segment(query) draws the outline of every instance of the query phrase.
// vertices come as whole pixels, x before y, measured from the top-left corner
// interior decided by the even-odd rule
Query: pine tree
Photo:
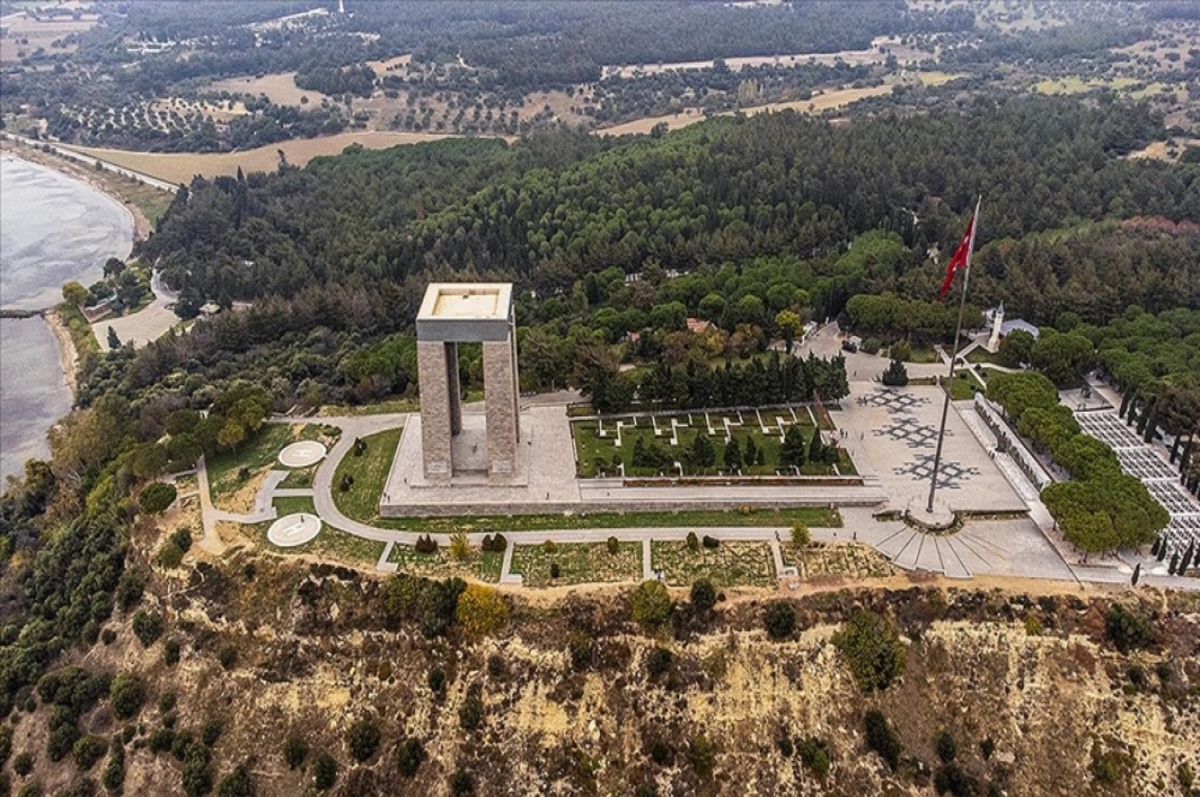
[[[753,437],[749,437],[746,442],[743,459],[746,464],[751,465],[757,463],[762,464],[759,460],[760,453],[754,441]]]
[[[808,454],[808,459],[810,462],[817,463],[823,462],[825,458],[825,447],[821,438],[820,430],[815,430],[810,444]]]
[[[704,468],[712,466],[715,462],[715,450],[711,442],[706,434],[698,433],[694,439],[692,449],[692,459],[694,464],[699,467]]]
[[[107,331],[107,344],[111,350],[116,350],[122,345],[117,334],[113,327],[108,326]]]
[[[730,442],[726,445],[724,452],[724,466],[731,471],[735,471],[741,467],[743,462],[741,449],[736,438],[731,438]]]
[[[887,369],[882,375],[881,381],[886,386],[898,387],[907,386],[909,379],[906,368],[900,360],[893,359]]]
[[[1178,572],[1179,575],[1184,575],[1192,564],[1195,552],[1195,541],[1193,540],[1189,545],[1182,558]]]
[[[1137,586],[1140,578],[1140,562],[1135,565],[1131,580],[1131,586]]]
[[[790,426],[785,433],[785,437],[780,449],[779,464],[784,467],[801,467],[805,462],[805,443],[802,432],[797,426]]]

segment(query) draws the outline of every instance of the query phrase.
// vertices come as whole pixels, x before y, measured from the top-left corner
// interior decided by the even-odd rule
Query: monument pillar
[[[447,377],[448,367],[447,347],[443,341],[418,341],[417,348],[418,370],[421,404],[421,428],[424,474],[428,481],[449,481],[452,474],[452,461],[451,440],[453,433],[450,388],[450,381]]]
[[[518,396],[515,391],[516,375],[512,347],[506,342],[484,341],[483,346],[483,362],[485,391],[488,475],[490,479],[510,477],[516,468],[517,446],[519,441]]]

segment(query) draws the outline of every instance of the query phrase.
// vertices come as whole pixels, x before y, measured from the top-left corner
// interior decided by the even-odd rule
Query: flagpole
[[[945,394],[940,426],[932,468],[930,489],[926,510],[931,514],[934,510],[934,504],[945,432],[949,409],[964,316],[974,244],[979,222],[980,197],[977,201],[975,212],[972,218],[972,226],[966,261],[962,292],[948,377],[949,381],[945,388]]]

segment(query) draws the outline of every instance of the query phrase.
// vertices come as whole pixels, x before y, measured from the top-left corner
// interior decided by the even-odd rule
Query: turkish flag
[[[973,244],[975,225],[975,214],[973,214],[969,222],[968,226],[953,255],[948,262],[945,278],[939,292],[939,299],[944,299],[946,295],[952,286],[955,275],[959,269],[967,267]]]

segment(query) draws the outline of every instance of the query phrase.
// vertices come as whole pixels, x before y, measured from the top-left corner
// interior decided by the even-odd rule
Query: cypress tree
[[[824,446],[819,429],[813,431],[814,433],[808,451],[808,461],[815,463],[823,462],[824,456]]]
[[[731,470],[736,470],[742,466],[742,455],[740,447],[736,438],[731,438],[724,451],[724,463],[725,467]]]
[[[1168,571],[1170,575],[1174,575],[1177,573],[1180,560],[1180,555],[1177,550],[1172,556],[1169,566]]]
[[[1195,552],[1195,543],[1194,539],[1189,545],[1182,558],[1178,573],[1180,575],[1184,575],[1192,564]]]
[[[1138,582],[1140,578],[1140,562],[1135,565],[1131,580],[1131,586],[1137,586]]]
[[[747,465],[759,464],[759,452],[752,436],[746,442],[743,459]]]
[[[1167,551],[1167,540],[1164,538],[1160,546],[1156,559],[1160,562],[1164,561]]]
[[[1150,550],[1150,555],[1153,557],[1157,557],[1162,541],[1161,536],[1156,536],[1154,541]]]

